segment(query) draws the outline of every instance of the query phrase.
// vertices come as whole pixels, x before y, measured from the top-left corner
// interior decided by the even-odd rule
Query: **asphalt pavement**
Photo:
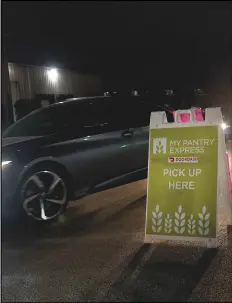
[[[221,216],[219,232],[219,249],[209,249],[199,246],[195,243],[188,243],[184,245],[167,243],[159,244],[143,244],[144,234],[146,191],[146,181],[142,181],[96,194],[71,203],[67,211],[66,222],[39,226],[30,222],[26,222],[6,224],[2,225],[2,302],[53,302],[57,301],[68,302],[81,302],[85,301],[106,302],[173,302],[177,301],[188,302],[232,302],[232,252],[231,239],[228,239],[224,216]]]

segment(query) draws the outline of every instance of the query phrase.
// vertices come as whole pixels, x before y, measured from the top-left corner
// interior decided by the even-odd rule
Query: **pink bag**
[[[193,109],[194,115],[194,119],[199,122],[204,121],[202,111],[203,110],[196,108]],[[180,113],[180,117],[179,115],[180,121],[178,122],[189,122],[190,120],[190,113]],[[176,111],[173,112],[174,118],[175,118]]]

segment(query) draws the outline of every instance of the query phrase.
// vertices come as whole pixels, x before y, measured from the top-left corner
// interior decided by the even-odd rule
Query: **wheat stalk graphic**
[[[161,153],[163,150],[163,145],[161,141],[159,141],[158,145],[156,147],[156,151],[157,153]]]
[[[198,215],[199,219],[198,222],[198,230],[201,236],[202,235],[207,235],[209,232],[210,217],[210,213],[206,214],[206,206],[203,206],[202,209],[202,213],[199,213]]]
[[[165,219],[164,227],[165,227],[164,229],[165,233],[171,233],[172,229],[172,217],[171,219],[170,214],[167,214],[166,218]]]
[[[159,137],[161,138],[155,138],[153,142],[153,153],[158,154],[163,153],[161,152],[166,153],[166,143],[167,139],[163,137]]]
[[[196,221],[193,216],[193,214],[191,214],[190,218],[188,220],[188,232],[190,235],[194,235],[196,231]]]
[[[175,212],[175,225],[174,229],[177,234],[183,234],[185,230],[185,215],[184,211],[182,214],[182,207],[183,206],[179,205],[178,210],[179,211]]]
[[[162,217],[163,213],[161,212],[159,212],[159,205],[157,204],[154,212],[152,212],[152,228],[153,232],[159,232],[157,233],[161,232],[162,228]]]

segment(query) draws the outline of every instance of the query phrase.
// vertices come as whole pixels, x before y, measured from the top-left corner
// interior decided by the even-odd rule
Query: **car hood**
[[[41,136],[29,136],[25,137],[12,137],[2,138],[2,147],[4,147],[12,145],[18,143],[20,143],[33,140],[34,139],[41,138]]]

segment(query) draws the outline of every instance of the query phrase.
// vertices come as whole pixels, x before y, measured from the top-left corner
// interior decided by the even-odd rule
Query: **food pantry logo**
[[[160,137],[158,138],[154,138],[153,141],[153,154],[159,154],[161,153],[166,154],[167,146],[167,138],[162,137],[162,138]]]

